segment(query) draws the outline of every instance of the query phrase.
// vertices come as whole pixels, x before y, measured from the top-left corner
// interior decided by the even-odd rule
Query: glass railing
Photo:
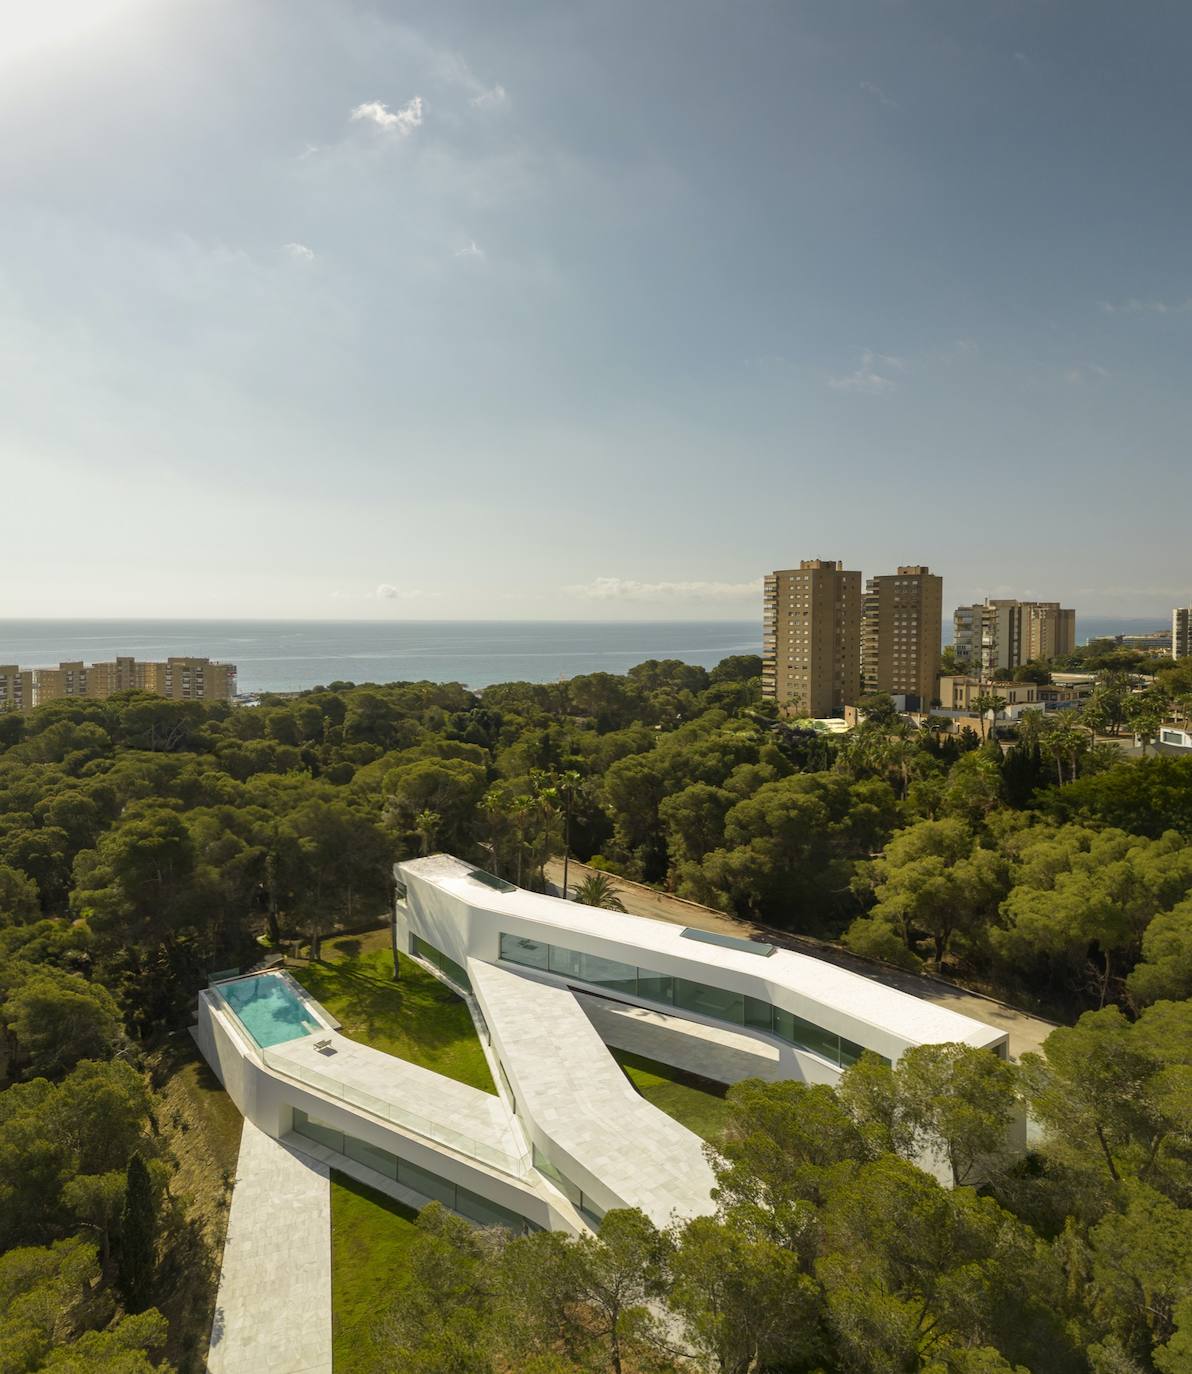
[[[532,1165],[528,1154],[514,1155],[416,1112],[404,1105],[378,1097],[352,1085],[309,1068],[269,1049],[261,1049],[260,1054],[266,1065],[286,1077],[316,1089],[329,1097],[346,1103],[380,1120],[409,1130],[514,1177],[524,1178],[530,1173]]]

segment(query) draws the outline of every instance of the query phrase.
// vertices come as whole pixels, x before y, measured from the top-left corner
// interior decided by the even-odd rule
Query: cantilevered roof
[[[440,854],[399,864],[402,874],[425,881],[476,909],[542,926],[539,939],[566,945],[569,936],[583,937],[575,947],[608,954],[608,944],[622,945],[625,960],[649,968],[651,953],[666,955],[665,972],[673,971],[676,960],[689,965],[689,977],[728,987],[739,981],[723,978],[724,972],[734,972],[790,992],[803,1001],[850,1018],[914,1045],[956,1041],[984,1048],[1006,1041],[1006,1032],[828,962],[781,948],[762,960],[755,952],[704,944],[685,937],[683,927],[645,917],[611,911],[521,889],[501,892],[471,876],[473,867],[452,856]]]

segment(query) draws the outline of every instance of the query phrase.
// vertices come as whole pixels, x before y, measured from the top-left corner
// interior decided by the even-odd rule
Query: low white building
[[[499,1094],[486,1094],[341,1036],[335,1022],[287,974],[271,973],[219,982],[200,996],[196,1039],[240,1110],[264,1130],[416,1206],[436,1198],[477,1221],[578,1231],[614,1206],[639,1206],[659,1224],[712,1211],[713,1177],[701,1139],[639,1096],[607,1049],[612,1045],[724,1084],[752,1077],[831,1084],[868,1049],[892,1063],[913,1046],[954,1040],[1006,1056],[1008,1036],[994,1028],[817,959],[769,945],[586,906],[523,890],[448,855],[397,864],[396,944],[467,997]]]

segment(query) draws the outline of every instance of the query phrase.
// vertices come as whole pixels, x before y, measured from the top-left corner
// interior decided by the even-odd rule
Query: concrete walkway
[[[856,955],[832,943],[763,926],[610,874],[624,907],[631,914],[740,937],[760,939],[855,972],[890,987],[967,1016],[1008,1033],[1010,1055],[1017,1060],[1025,1051],[1037,1052],[1056,1024],[993,999],[935,978],[901,970]],[[573,859],[569,862],[568,885],[570,889],[596,871]],[[557,893],[562,877],[562,861],[554,858],[545,864],[545,874]]]
[[[209,1374],[332,1374],[330,1193],[328,1168],[291,1151],[245,1119],[240,1149],[208,1359]]]

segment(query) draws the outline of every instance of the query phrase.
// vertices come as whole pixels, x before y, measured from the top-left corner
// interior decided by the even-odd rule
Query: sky
[[[0,0],[0,616],[242,616],[365,619],[724,619],[760,616],[760,575],[821,556],[871,575],[922,562],[943,575],[946,607],[988,595],[1060,600],[1089,616],[1165,616],[1192,599],[1192,256],[1189,252],[1192,5],[1071,0],[571,0],[375,0]]]

